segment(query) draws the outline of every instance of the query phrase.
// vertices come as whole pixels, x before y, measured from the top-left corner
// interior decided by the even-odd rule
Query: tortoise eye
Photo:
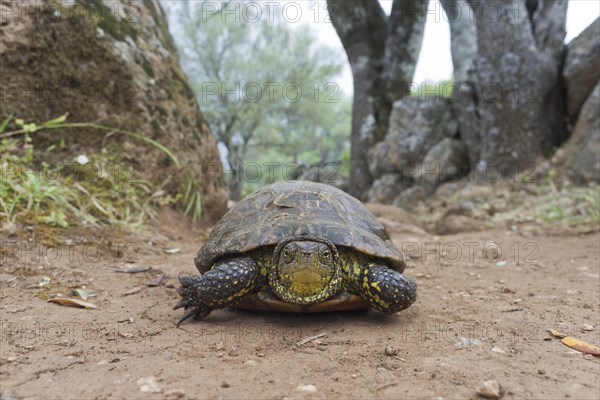
[[[330,260],[331,256],[331,252],[328,250],[326,250],[321,253],[321,258],[325,261],[326,261]]]
[[[293,260],[294,258],[294,252],[290,249],[286,247],[286,248],[283,249],[282,254],[284,261],[286,261],[288,262]]]

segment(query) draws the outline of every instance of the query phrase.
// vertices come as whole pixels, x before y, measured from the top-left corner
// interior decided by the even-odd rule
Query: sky
[[[450,50],[450,35],[449,26],[438,11],[429,15],[426,24],[423,45],[418,62],[414,81],[418,83],[428,80],[433,81],[449,80],[452,76],[452,66]],[[319,32],[320,40],[328,45],[339,49],[344,55],[342,46],[333,26],[327,19],[325,0],[311,1],[297,1],[281,2],[281,4],[292,3],[299,4],[302,8],[300,21],[311,25]],[[567,17],[567,28],[566,43],[575,37],[600,15],[600,0],[569,0],[569,5]],[[344,70],[338,82],[342,91],[350,95],[354,92],[351,72],[347,61]],[[289,6],[284,10],[283,5],[279,11],[286,14],[286,20],[295,21],[297,12],[295,6]],[[392,0],[379,0],[383,8],[389,15],[392,4]],[[442,10],[441,5],[438,0],[431,0],[429,10]]]

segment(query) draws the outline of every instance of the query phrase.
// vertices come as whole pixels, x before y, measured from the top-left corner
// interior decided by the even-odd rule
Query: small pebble
[[[545,370],[541,369],[538,369],[538,374],[543,375],[546,373]]]
[[[591,325],[587,324],[583,324],[580,329],[581,329],[582,332],[589,332],[594,330],[594,327]]]
[[[239,353],[238,352],[236,348],[232,348],[228,353],[229,356],[238,356]]]
[[[153,376],[148,376],[150,377],[145,377],[139,378],[136,382],[138,386],[140,391],[146,393],[150,392],[151,393],[157,393],[161,392],[161,389],[157,382],[155,377]]]
[[[315,385],[309,384],[307,385],[300,385],[296,388],[299,392],[300,391],[307,393],[315,393],[317,392],[317,388]]]
[[[254,360],[248,360],[244,363],[247,365],[252,366],[256,366],[257,364],[258,363]]]
[[[503,393],[499,383],[495,380],[488,380],[481,383],[476,389],[477,393],[481,396],[487,398],[494,399],[498,399],[502,397]]]
[[[184,390],[180,389],[172,389],[165,392],[164,393],[164,398],[168,400],[180,399],[185,397],[185,393]]]
[[[230,384],[228,382],[224,381],[221,383],[221,387],[224,388],[229,388],[230,386]]]
[[[398,350],[393,348],[394,347],[388,346],[385,349],[385,354],[388,356],[396,356],[398,354]]]

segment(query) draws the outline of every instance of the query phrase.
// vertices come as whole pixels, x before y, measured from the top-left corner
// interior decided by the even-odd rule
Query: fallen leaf
[[[74,306],[78,307],[94,309],[98,309],[100,308],[96,305],[78,298],[62,297],[57,297],[46,300],[50,302],[62,305]]]
[[[136,286],[125,293],[125,295],[130,295],[135,294],[141,292],[143,288],[140,286]]]
[[[77,297],[82,299],[83,300],[87,300],[89,296],[89,295],[86,290],[80,289],[72,289],[72,294]]]
[[[155,287],[160,285],[163,280],[165,276],[164,272],[163,274],[158,274],[155,279],[148,283],[147,286],[150,287]]]
[[[548,332],[553,336],[561,339],[566,337],[567,335],[563,333],[553,329],[547,329],[547,333]]]
[[[175,254],[180,252],[181,251],[180,248],[162,248],[163,252],[167,254]]]
[[[129,274],[145,272],[150,270],[152,268],[148,267],[140,267],[136,268],[121,268],[116,270],[116,272],[123,273],[131,273]]]
[[[595,356],[600,357],[600,347],[597,346],[576,338],[570,337],[564,337],[561,341],[563,344],[573,349],[581,352],[587,354],[591,354]]]

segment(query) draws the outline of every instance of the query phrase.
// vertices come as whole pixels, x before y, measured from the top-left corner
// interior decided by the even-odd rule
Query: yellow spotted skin
[[[385,313],[394,313],[410,306],[416,299],[416,283],[402,274],[388,267],[383,261],[348,248],[338,248],[339,256],[334,264],[335,272],[327,291],[317,292],[308,283],[306,292],[299,289],[303,286],[295,281],[287,287],[277,280],[269,279],[274,269],[272,262],[274,247],[268,246],[241,255],[216,262],[211,269],[202,275],[180,278],[182,286],[178,291],[182,297],[176,308],[185,307],[186,311],[177,324],[191,317],[202,319],[214,309],[232,307],[249,295],[262,291],[273,291],[282,301],[298,304],[314,304],[325,300],[341,292],[357,295],[368,301],[375,309]],[[336,288],[334,293],[332,287]]]
[[[358,295],[369,302],[376,310],[386,313],[394,313],[409,307],[416,299],[416,283],[402,274],[386,266],[384,262],[364,254],[352,251],[340,252],[342,264],[342,276],[344,290],[349,293]]]

